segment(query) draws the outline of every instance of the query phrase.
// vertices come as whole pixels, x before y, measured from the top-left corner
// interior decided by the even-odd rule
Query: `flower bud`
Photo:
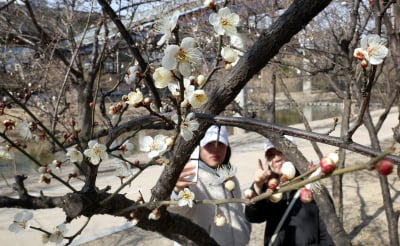
[[[393,165],[391,161],[388,159],[384,158],[376,163],[375,168],[379,173],[386,176],[390,174],[391,173],[393,169]]]
[[[273,178],[269,179],[267,183],[267,187],[272,190],[275,191],[279,184],[280,183],[278,179],[276,178]]]
[[[339,160],[339,155],[337,153],[333,152],[331,154],[330,152],[327,156],[327,157],[331,158],[335,165],[337,165],[337,164]]]
[[[330,158],[327,155],[320,160],[320,165],[322,173],[326,174],[330,174],[331,173],[335,170],[336,166],[335,162]]]
[[[233,191],[235,188],[235,184],[233,180],[229,179],[224,182],[225,189],[229,191]]]
[[[145,99],[144,97],[143,103],[144,105],[149,106],[151,105],[152,101],[152,99],[148,97],[146,97]]]
[[[228,71],[232,69],[232,64],[230,63],[226,63],[225,65],[225,69],[228,70]]]
[[[363,68],[366,68],[368,65],[368,61],[365,59],[364,59],[360,62],[360,66]]]
[[[225,225],[226,224],[226,220],[225,216],[221,215],[222,214],[217,214],[214,218],[214,223],[217,224],[215,225],[220,227]]]
[[[313,194],[311,190],[306,188],[301,188],[300,191],[300,200],[304,203],[310,203],[313,199]]]
[[[170,147],[171,146],[172,146],[174,142],[174,138],[176,137],[172,136],[169,136],[171,137],[167,137],[165,140],[166,145]]]
[[[274,203],[278,203],[282,198],[283,197],[282,193],[278,192],[279,193],[274,193],[270,196],[268,197],[270,201]]]
[[[138,218],[134,218],[130,221],[133,226],[137,225],[139,221],[139,219]]]
[[[155,209],[149,214],[148,219],[151,220],[156,220],[160,219],[161,215],[160,211],[157,209]]]
[[[292,162],[287,161],[282,164],[281,171],[282,175],[281,180],[283,182],[290,180],[294,178],[296,173],[296,170]]]
[[[251,189],[246,189],[244,192],[244,196],[246,199],[250,199],[254,197],[255,196],[255,192]]]
[[[205,0],[204,2],[204,6],[207,8],[214,9],[215,7],[215,5],[214,0]]]
[[[199,75],[196,80],[196,82],[198,86],[202,86],[206,81],[206,79],[204,75]]]
[[[182,101],[181,106],[181,108],[185,108],[189,107],[190,103],[185,99],[186,100]]]

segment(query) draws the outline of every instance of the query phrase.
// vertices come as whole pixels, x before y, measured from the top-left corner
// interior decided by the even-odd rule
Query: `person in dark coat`
[[[264,237],[264,245],[281,246],[309,246],[313,245],[328,246],[334,245],[331,237],[327,231],[326,227],[319,214],[319,210],[317,204],[313,201],[309,203],[304,203],[299,199],[295,198],[294,204],[276,235],[272,243],[271,240],[281,219],[297,191],[293,191],[282,194],[282,199],[278,202],[274,202],[267,198],[245,207],[245,215],[247,220],[252,223],[259,223],[266,222]],[[277,149],[268,139],[264,146],[267,163],[264,169],[263,163],[259,162],[259,167],[255,175],[254,181],[251,188],[258,196],[267,190],[267,181],[273,177],[280,177],[282,164],[287,161],[282,152]],[[286,137],[293,142],[292,137],[286,136]]]

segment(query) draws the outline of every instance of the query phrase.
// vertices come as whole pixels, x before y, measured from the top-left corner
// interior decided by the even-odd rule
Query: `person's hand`
[[[190,176],[195,174],[196,170],[196,165],[189,162],[188,162],[183,169],[180,175],[174,188],[174,190],[177,194],[178,192],[191,185],[195,185],[196,183],[197,182],[192,182],[186,181],[185,177]]]
[[[267,182],[271,175],[271,171],[269,170],[265,170],[263,166],[262,162],[259,158],[258,163],[258,167],[255,174],[254,179],[254,190],[255,190],[257,194],[261,194],[261,189],[262,191],[263,184]]]

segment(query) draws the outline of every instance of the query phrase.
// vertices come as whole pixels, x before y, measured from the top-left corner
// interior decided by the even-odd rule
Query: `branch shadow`
[[[362,222],[358,225],[353,228],[348,234],[351,240],[352,240],[358,235],[359,235],[362,230],[369,225],[380,215],[385,211],[383,205],[376,210],[372,215],[368,215],[366,212],[367,205],[360,191],[360,185],[359,181],[356,177],[354,180],[356,184],[356,192],[360,202],[360,215]],[[390,186],[391,192],[394,192],[394,196],[393,194],[392,199],[393,202],[398,199],[400,195],[400,191],[395,189],[395,188],[392,183]],[[375,236],[379,236],[382,241],[384,239],[382,233],[381,235],[377,235]]]

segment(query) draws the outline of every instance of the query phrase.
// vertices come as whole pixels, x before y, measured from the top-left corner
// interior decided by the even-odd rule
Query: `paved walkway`
[[[263,159],[263,147],[264,137],[255,133],[244,133],[246,134],[235,135],[230,137],[232,148],[232,163],[238,167],[238,171],[237,176],[243,187],[247,187],[251,182],[257,166],[257,159]],[[8,228],[19,209],[0,208],[0,237],[3,241],[3,244],[8,246],[19,245],[42,245],[41,240],[41,233],[32,230],[19,234],[9,233]],[[88,226],[73,245],[79,245],[99,237],[105,236],[117,231],[125,229],[131,226],[123,219],[105,215],[97,215],[91,220]],[[162,169],[161,167],[152,167],[147,170],[135,180],[131,186],[124,189],[122,192],[126,193],[128,198],[136,199],[139,189],[143,194],[145,199],[150,197],[149,189],[153,187]],[[64,214],[61,209],[48,209],[44,210],[33,211],[34,217],[32,224],[35,226],[43,226],[46,230],[51,230],[65,219]],[[398,114],[396,109],[394,108],[379,133],[379,139],[384,140],[392,137],[392,128],[398,123]],[[35,188],[29,190],[31,195],[38,195],[41,189],[45,195],[63,195],[66,190],[63,186],[56,186],[48,187],[35,185]],[[318,159],[311,146],[308,141],[300,139],[295,139],[296,143],[300,149],[310,161]],[[98,187],[102,188],[110,184],[114,190],[119,186],[119,180],[115,177],[111,175],[98,178]],[[324,120],[311,122],[311,127],[317,132],[325,133],[330,126],[332,120]],[[365,128],[361,127],[354,136],[353,141],[366,145],[370,144],[368,134]],[[85,218],[81,218],[68,225],[69,234],[74,233],[85,222]],[[320,144],[319,145],[323,152],[326,153],[333,151],[336,147]],[[331,136],[339,136],[340,125],[338,126]],[[373,119],[377,119],[382,111],[375,111]],[[305,128],[300,124],[292,126],[299,128]],[[4,190],[4,181],[1,179],[2,186]],[[83,183],[74,183],[78,187]]]

